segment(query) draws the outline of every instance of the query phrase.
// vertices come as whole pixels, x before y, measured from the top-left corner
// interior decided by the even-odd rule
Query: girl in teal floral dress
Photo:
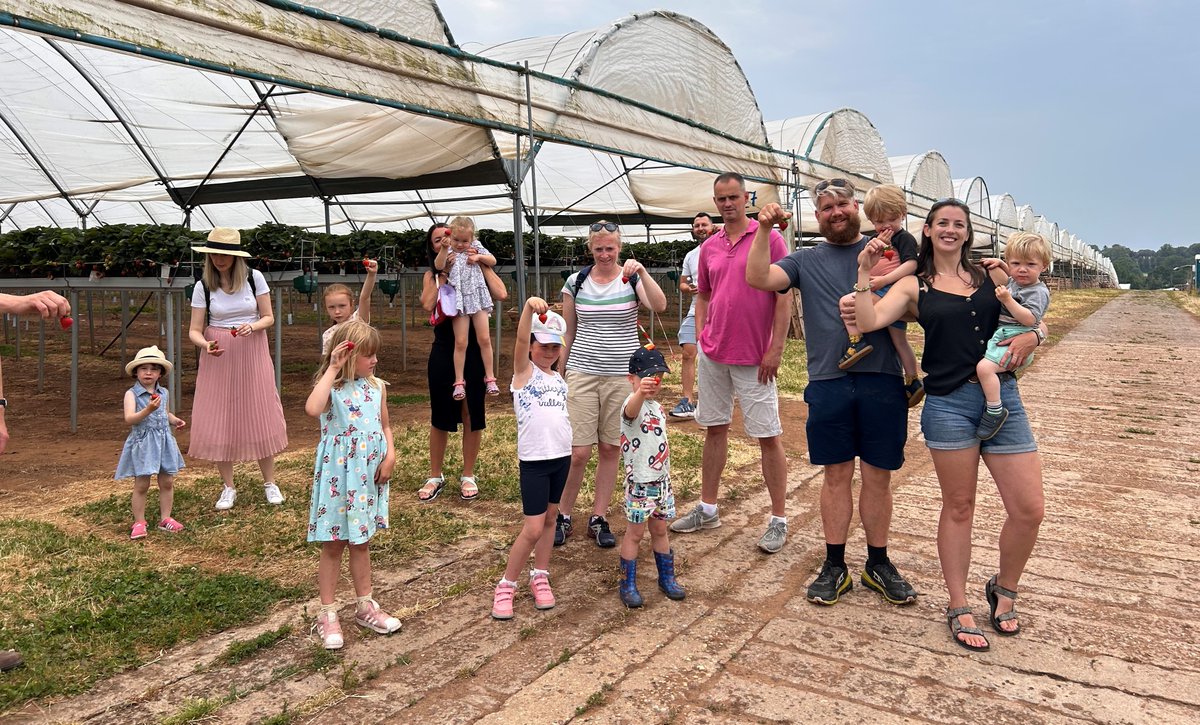
[[[386,382],[374,377],[381,340],[377,329],[353,319],[338,326],[317,374],[315,386],[305,405],[306,414],[321,419],[322,435],[316,454],[307,541],[322,543],[318,575],[318,584],[322,606],[315,625],[326,649],[341,649],[343,642],[334,596],[340,573],[343,551],[349,546],[349,567],[357,599],[355,623],[384,635],[399,630],[401,621],[385,612],[372,597],[371,572],[368,543],[377,530],[388,528],[388,480],[396,463],[386,404]]]

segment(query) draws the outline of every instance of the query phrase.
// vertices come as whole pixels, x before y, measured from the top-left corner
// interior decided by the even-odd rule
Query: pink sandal
[[[452,398],[458,401],[464,400],[466,396],[465,385],[465,381],[459,380],[454,383],[453,387]]]
[[[485,391],[488,396],[498,396],[500,392],[499,388],[497,384],[497,379],[494,377],[486,377],[484,380],[486,386]]]
[[[137,521],[132,527],[130,535],[130,540],[136,540],[144,538],[147,536],[147,525],[146,521]]]

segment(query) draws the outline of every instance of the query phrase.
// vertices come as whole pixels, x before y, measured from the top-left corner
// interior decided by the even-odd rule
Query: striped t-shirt
[[[629,359],[639,346],[637,326],[638,312],[638,299],[633,287],[618,276],[606,284],[598,284],[591,275],[585,279],[576,296],[573,292],[578,271],[567,278],[561,294],[573,296],[576,316],[576,328],[566,369],[602,376],[625,376],[628,372]]]

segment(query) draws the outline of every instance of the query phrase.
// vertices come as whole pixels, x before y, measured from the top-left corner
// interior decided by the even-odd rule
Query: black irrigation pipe
[[[102,356],[119,340],[121,336],[140,315],[155,294],[152,292],[147,294],[146,298],[136,312],[126,324],[99,354],[98,356]]]

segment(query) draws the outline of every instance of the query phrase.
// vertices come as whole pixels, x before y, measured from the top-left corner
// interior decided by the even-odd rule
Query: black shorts
[[[881,373],[850,373],[835,379],[811,381],[805,389],[804,398],[809,407],[806,429],[811,463],[815,465],[830,465],[853,461],[856,457],[874,467],[886,470],[898,470],[903,464],[907,430],[908,407],[901,376]]]
[[[550,504],[559,504],[571,464],[571,455],[559,458],[533,461],[519,460],[520,486],[524,516],[538,516],[546,513]]]

